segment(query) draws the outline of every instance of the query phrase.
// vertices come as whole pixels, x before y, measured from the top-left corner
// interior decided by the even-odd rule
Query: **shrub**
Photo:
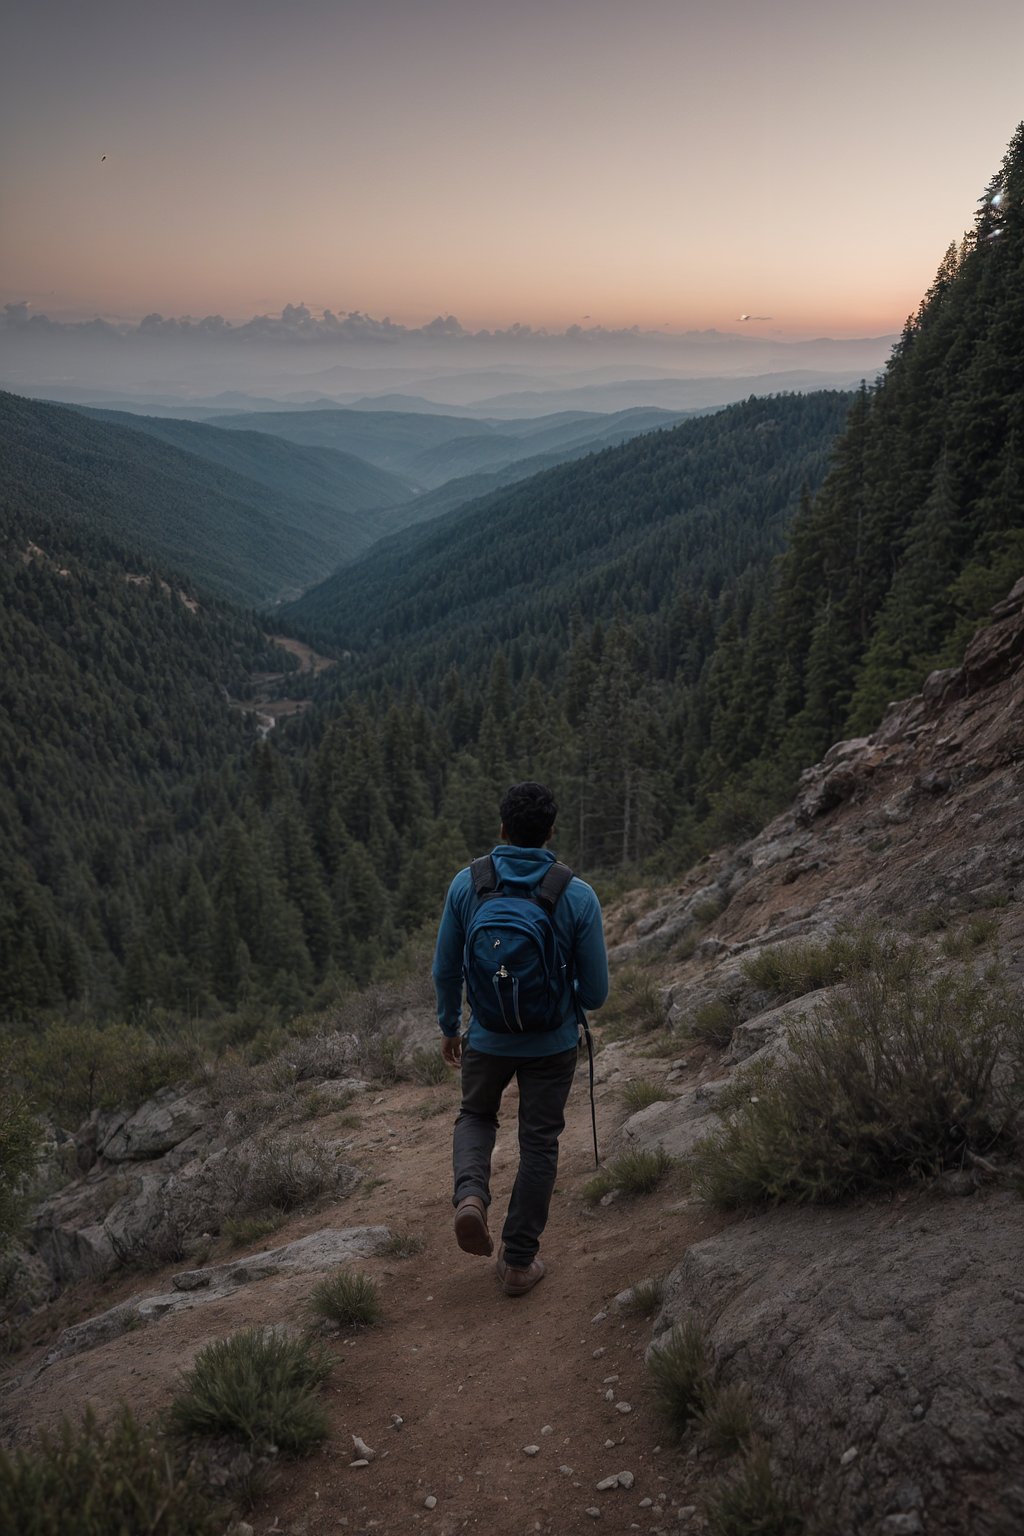
[[[0,1504],[9,1520],[8,1530],[39,1536],[108,1536],[113,1532],[145,1532],[149,1536],[222,1536],[229,1513],[213,1496],[197,1470],[172,1451],[151,1429],[139,1425],[125,1406],[108,1425],[101,1428],[90,1413],[78,1427],[65,1420],[56,1436],[42,1434],[37,1445],[8,1453],[0,1449]]]
[[[729,1044],[739,1020],[736,1005],[721,997],[705,1003],[695,1010],[689,1022],[689,1033],[697,1040],[721,1048]]]
[[[674,1327],[665,1343],[653,1349],[648,1360],[648,1366],[657,1405],[668,1423],[677,1433],[682,1434],[705,1405],[711,1389],[711,1364],[709,1348],[702,1329],[694,1316],[690,1314],[684,1322]]]
[[[657,983],[650,972],[639,966],[625,966],[614,975],[609,999],[601,1011],[601,1030],[611,1038],[632,1034],[653,1032],[664,1024],[665,1012]]]
[[[412,1080],[423,1085],[432,1086],[446,1082],[452,1077],[452,1071],[442,1057],[439,1049],[428,1049],[420,1047],[413,1051],[409,1063],[408,1071]]]
[[[767,1448],[760,1444],[751,1449],[735,1472],[720,1485],[708,1508],[709,1528],[713,1536],[799,1536],[804,1527],[802,1519],[774,1477]]]
[[[622,1091],[623,1101],[630,1112],[634,1113],[658,1102],[665,1102],[668,1097],[661,1087],[652,1081],[644,1079],[637,1079],[626,1084]]]
[[[235,1247],[247,1246],[260,1241],[276,1232],[282,1224],[283,1216],[265,1218],[255,1217],[228,1217],[222,1224],[220,1233]]]
[[[230,1195],[232,1206],[238,1216],[258,1215],[268,1220],[271,1212],[288,1213],[309,1204],[337,1186],[339,1170],[324,1149],[301,1140],[266,1137],[230,1152],[221,1165],[223,1185]]]
[[[961,1164],[969,1154],[1013,1149],[1020,1139],[1022,1116],[1018,1088],[1024,1072],[1024,1027],[1018,1007],[1005,995],[969,973],[927,981],[896,964],[858,979],[790,1034],[790,1054],[766,1078],[759,1091],[733,1110],[721,1131],[699,1143],[692,1158],[696,1190],[724,1207],[765,1200],[834,1201],[908,1177],[924,1177]]]
[[[999,930],[999,921],[988,914],[977,913],[962,927],[954,933],[946,933],[940,945],[943,954],[949,958],[962,959],[968,958],[978,949],[989,943]]]
[[[373,1280],[366,1275],[341,1270],[317,1283],[310,1296],[310,1305],[314,1315],[323,1320],[336,1323],[342,1327],[370,1327],[382,1322],[383,1313],[377,1287]]]
[[[78,1126],[96,1108],[135,1109],[162,1088],[184,1082],[193,1075],[200,1062],[199,1050],[191,1039],[156,1038],[140,1027],[114,1023],[104,1027],[58,1023],[26,1044],[21,1067],[29,1097],[63,1124]]]
[[[38,1162],[43,1130],[23,1096],[10,1087],[0,1084],[0,1250],[7,1237],[17,1230],[25,1209],[27,1191]]]
[[[257,1450],[273,1445],[296,1454],[303,1454],[325,1438],[328,1422],[314,1392],[330,1372],[330,1360],[304,1340],[287,1337],[272,1330],[254,1327],[204,1347],[199,1353],[171,1404],[170,1422],[175,1431],[186,1436],[228,1435]]]
[[[363,1058],[367,1071],[372,1078],[384,1086],[391,1086],[398,1082],[402,1075],[402,1064],[403,1041],[398,1034],[379,1034],[366,1038],[363,1043]]]
[[[743,1382],[714,1386],[697,1418],[700,1431],[708,1448],[715,1454],[723,1457],[732,1455],[750,1442],[754,1432],[754,1416],[749,1386]]]
[[[867,926],[857,930],[841,930],[822,942],[798,941],[769,948],[743,962],[742,968],[745,975],[757,988],[777,994],[783,1000],[795,998],[884,966],[914,965],[917,957],[912,947],[902,951],[893,935],[879,935],[877,930]]]
[[[614,1190],[627,1195],[651,1194],[675,1165],[675,1160],[660,1146],[653,1149],[641,1149],[627,1151],[611,1162],[584,1186],[583,1197],[589,1203],[596,1203],[606,1194]]]

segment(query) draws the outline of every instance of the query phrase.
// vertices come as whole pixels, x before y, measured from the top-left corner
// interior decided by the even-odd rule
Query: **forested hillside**
[[[226,433],[201,422],[74,406],[81,414],[152,436],[285,495],[335,508],[343,512],[354,549],[362,549],[378,534],[374,519],[358,520],[350,515],[412,500],[412,492],[406,481],[350,454],[332,448],[302,447],[260,430]]]
[[[201,601],[80,523],[5,503],[0,518],[0,656],[0,1017],[79,999],[103,1009],[120,1002],[120,979],[149,964],[142,931],[142,913],[159,909],[169,930],[181,919],[199,944],[213,913],[178,856],[188,851],[224,777],[235,773],[254,736],[239,713],[228,708],[226,690],[245,695],[253,669],[282,662],[253,620],[205,597]]]
[[[5,509],[60,513],[64,520],[103,533],[121,545],[132,546],[199,583],[203,588],[247,605],[269,605],[283,596],[293,596],[366,546],[378,535],[380,520],[365,510],[365,481],[350,513],[337,497],[317,499],[309,491],[309,466],[283,466],[289,447],[272,438],[240,445],[237,456],[239,470],[250,464],[245,474],[133,428],[85,417],[80,411],[0,393],[0,493]],[[392,499],[399,493],[393,476],[380,476],[381,494]]]

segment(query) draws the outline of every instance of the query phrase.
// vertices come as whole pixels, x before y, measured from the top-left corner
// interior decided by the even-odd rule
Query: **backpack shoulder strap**
[[[492,893],[496,890],[498,883],[493,857],[489,854],[476,858],[469,866],[475,894],[479,898]]]
[[[550,915],[568,885],[574,877],[573,872],[567,865],[556,860],[550,867],[537,887],[536,894],[538,899]]]

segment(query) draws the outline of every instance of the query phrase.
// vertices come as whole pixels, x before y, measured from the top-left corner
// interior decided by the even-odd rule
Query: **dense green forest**
[[[311,1003],[390,964],[406,937],[432,922],[451,871],[494,839],[496,795],[514,776],[550,778],[562,804],[558,850],[591,878],[642,867],[670,873],[711,842],[751,831],[790,793],[797,771],[841,735],[873,727],[888,700],[916,688],[931,667],[955,662],[966,637],[1024,568],[1024,128],[983,198],[975,229],[949,252],[880,382],[859,392],[753,400],[564,466],[391,537],[288,609],[281,620],[342,658],[315,686],[314,708],[258,744],[226,702],[268,658],[259,627],[197,590],[198,608],[134,554],[138,520],[112,495],[87,506],[73,496],[73,454],[55,491],[42,456],[36,485],[23,442],[20,475],[2,503],[4,552],[0,949],[4,1014],[31,1021],[42,1008],[219,1016],[228,1034]]]
[[[318,493],[326,466],[311,462],[312,455],[272,437],[246,433],[231,451],[232,438],[211,427],[139,419],[130,426],[90,418],[76,410],[0,393],[0,495],[5,509],[61,513],[64,518],[141,549],[164,566],[179,570],[204,588],[242,604],[267,605],[302,588],[366,548],[381,532],[381,516],[367,509],[376,484],[380,502],[401,500],[402,482],[369,466],[333,465],[333,491]],[[387,514],[383,526],[391,529],[408,520],[400,514]],[[166,427],[167,442],[152,433]]]

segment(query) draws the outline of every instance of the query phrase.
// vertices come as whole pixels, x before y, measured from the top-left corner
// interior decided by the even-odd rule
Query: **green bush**
[[[622,1091],[622,1098],[630,1113],[634,1113],[658,1102],[665,1102],[669,1097],[659,1085],[647,1079],[636,1079],[626,1084]]]
[[[588,1203],[595,1204],[606,1194],[613,1190],[628,1195],[651,1194],[675,1166],[675,1160],[660,1146],[652,1150],[644,1149],[627,1151],[611,1162],[584,1186],[583,1197]]]
[[[941,942],[941,949],[944,955],[950,958],[961,959],[970,958],[977,950],[991,941],[999,931],[999,920],[987,914],[977,913],[969,919],[966,924],[954,933],[948,931]]]
[[[42,1138],[41,1126],[24,1097],[12,1087],[0,1083],[0,1250],[8,1237],[18,1229],[25,1209],[27,1189],[37,1166]]]
[[[267,1218],[253,1217],[229,1217],[222,1223],[221,1234],[235,1247],[247,1246],[261,1241],[278,1230],[283,1223],[283,1214]]]
[[[869,925],[859,929],[842,930],[822,942],[797,941],[768,948],[743,962],[742,969],[745,976],[757,988],[774,993],[781,999],[789,1000],[843,981],[883,966],[890,968],[904,964],[912,967],[917,959],[912,947],[902,950],[894,936],[881,934]]]
[[[138,1026],[114,1023],[104,1027],[59,1022],[25,1044],[21,1068],[29,1098],[63,1124],[76,1127],[97,1108],[119,1108],[133,1110],[164,1087],[182,1084],[194,1074],[200,1062],[199,1050],[191,1039],[156,1038]]]
[[[739,1015],[735,1004],[719,997],[706,1003],[695,1010],[689,1021],[688,1031],[693,1038],[722,1049],[730,1043],[739,1020]]]
[[[139,1425],[124,1407],[108,1426],[100,1427],[90,1413],[79,1427],[65,1421],[55,1436],[42,1434],[37,1445],[8,1453],[0,1449],[0,1508],[4,1511],[5,1529],[23,1536],[110,1536],[114,1533],[143,1533],[147,1536],[222,1536],[229,1516],[221,1501],[215,1498],[199,1473],[150,1429]]]
[[[441,1084],[452,1078],[452,1070],[443,1059],[439,1049],[428,1049],[420,1047],[414,1050],[410,1058],[408,1069],[409,1075],[413,1081],[423,1085],[430,1086]]]
[[[256,1216],[266,1220],[272,1219],[272,1213],[286,1214],[310,1204],[337,1187],[338,1169],[325,1149],[307,1141],[268,1136],[228,1153],[223,1162],[221,1176],[230,1194],[236,1217]]]
[[[767,1448],[759,1444],[751,1449],[737,1469],[719,1487],[708,1508],[709,1529],[713,1536],[799,1536],[804,1528],[803,1521],[785,1492],[779,1486],[774,1476]]]
[[[366,1275],[345,1270],[340,1270],[317,1283],[310,1296],[310,1306],[315,1316],[345,1328],[374,1326],[382,1322],[383,1312],[376,1283]]]
[[[331,1371],[329,1359],[306,1341],[288,1337],[269,1329],[254,1327],[202,1348],[171,1404],[170,1423],[176,1432],[185,1436],[213,1436],[225,1434],[258,1451],[272,1445],[298,1455],[309,1451],[327,1435],[327,1419],[315,1391]]]
[[[722,1130],[697,1145],[692,1160],[695,1189],[706,1198],[725,1207],[760,1201],[835,1201],[907,1178],[921,1178],[961,1164],[970,1153],[1010,1152],[1020,1143],[1022,1123],[1020,1085],[1024,1078],[1024,1024],[1019,1007],[1004,993],[969,973],[932,979],[907,974],[902,961],[857,979],[790,1034],[790,1054],[762,1081],[758,1092],[729,1112]]]
[[[709,1349],[702,1329],[694,1316],[690,1315],[685,1322],[674,1327],[665,1343],[652,1350],[648,1363],[655,1398],[660,1411],[670,1426],[681,1435],[705,1406],[710,1393],[712,1364]]]
[[[661,1027],[665,1021],[665,1009],[661,999],[657,979],[642,966],[631,965],[624,967],[613,976],[609,998],[601,1012],[600,1022],[602,1034],[609,1038],[620,1038],[636,1033],[649,1033]]]

